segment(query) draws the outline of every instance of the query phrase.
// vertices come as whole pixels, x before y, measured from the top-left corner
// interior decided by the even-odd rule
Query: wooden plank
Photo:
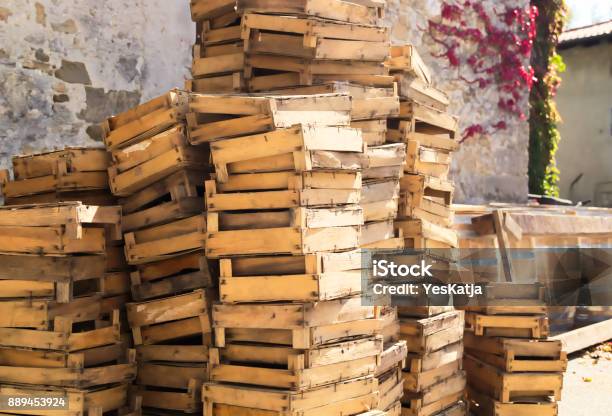
[[[563,345],[563,350],[568,354],[570,354],[604,342],[612,339],[612,320],[608,320],[560,334],[551,338],[552,340],[561,341]]]

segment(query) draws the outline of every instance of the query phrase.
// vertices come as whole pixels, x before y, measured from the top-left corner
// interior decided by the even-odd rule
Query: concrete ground
[[[584,352],[580,352],[571,356],[567,371],[565,376],[561,402],[559,406],[559,416],[612,416],[612,342]]]

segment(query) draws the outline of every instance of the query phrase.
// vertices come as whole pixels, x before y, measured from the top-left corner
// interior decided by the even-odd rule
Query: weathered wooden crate
[[[392,219],[387,220],[367,223],[361,227],[360,238],[360,248],[371,250],[382,249],[400,249],[404,248],[404,239],[400,231],[396,230]]]
[[[302,392],[293,392],[289,390],[267,389],[224,384],[207,384],[203,385],[204,416],[244,416],[248,415],[259,416],[267,415],[282,416],[308,416],[325,415],[336,416],[360,414],[376,407],[378,401],[377,384],[375,378],[367,377],[331,385]]]
[[[0,346],[30,349],[43,349],[49,351],[56,351],[71,352],[120,343],[120,329],[119,314],[116,309],[112,314],[110,322],[98,322],[98,326],[93,329],[88,328],[84,329],[78,328],[79,320],[71,317],[58,316],[53,319],[53,328],[35,329],[28,329],[0,326]],[[76,320],[77,326],[73,325]]]
[[[104,414],[116,414],[120,416],[139,416],[141,413],[139,401],[135,397],[131,397],[128,383],[121,383],[108,386],[86,389],[80,389],[43,386],[30,386],[0,385],[0,395],[12,397],[28,397],[33,398],[47,397],[66,400],[67,410],[36,410],[36,415],[47,416],[52,416],[60,414],[68,416],[100,416]],[[34,414],[32,410],[11,409],[11,414],[28,415]]]
[[[487,315],[471,312],[466,313],[466,321],[467,327],[474,331],[474,334],[478,336],[496,336],[518,338],[524,338],[543,339],[548,337],[549,333],[549,325],[547,315]]]
[[[201,213],[204,206],[204,181],[209,177],[207,172],[200,170],[183,169],[147,187],[122,200],[122,229],[126,232],[162,224]]]
[[[458,246],[458,238],[456,232],[452,229],[445,228],[422,219],[417,219],[413,220],[400,220],[395,222],[396,228],[402,231],[405,239],[406,248],[423,249],[446,249],[453,248]]]
[[[135,377],[136,373],[135,354],[133,350],[128,351],[123,344],[114,344],[76,352],[68,352],[41,350],[23,349],[12,347],[0,347],[0,383],[30,385],[41,385],[61,387],[86,388],[129,381]]]
[[[29,205],[52,204],[72,202],[79,201],[87,205],[103,206],[118,205],[117,198],[110,194],[110,192],[100,192],[100,190],[89,190],[87,191],[69,191],[47,192],[39,194],[8,198],[4,198],[5,205]]]
[[[188,108],[188,93],[175,89],[146,103],[140,105],[132,109],[108,119],[102,123],[103,137],[107,149],[112,151],[125,147],[156,135],[183,121]]]
[[[379,403],[377,408],[387,410],[396,407],[396,403],[400,403],[399,407],[401,408],[401,403],[400,401],[404,393],[403,390],[403,382],[401,369],[398,367],[392,369],[384,374],[377,376],[379,392]]]
[[[398,179],[384,179],[382,180],[371,180],[364,183],[362,188],[360,206],[363,208],[364,222],[379,221],[383,221],[397,217],[400,188]]]
[[[367,1],[359,0],[352,2],[341,0],[324,1],[320,0],[291,0],[280,2],[273,0],[239,0],[237,3],[237,11],[241,14],[251,12],[255,13],[306,16],[313,16],[331,20],[361,24],[374,25],[379,24],[384,13],[385,3],[380,1]]]
[[[509,373],[481,361],[468,354],[465,358],[464,363],[465,370],[469,376],[470,386],[494,399],[504,403],[519,402],[523,399],[547,402],[549,397],[553,396],[556,401],[560,401],[563,382],[563,373],[533,372]]]
[[[404,372],[413,374],[422,373],[434,370],[439,367],[449,364],[462,359],[463,357],[463,344],[460,340],[444,347],[435,351],[429,352],[424,354],[416,352],[409,352],[406,362],[407,362]]]
[[[159,261],[174,257],[190,252],[202,250],[204,246],[206,230],[206,219],[204,215],[198,215],[142,230],[131,233],[125,234],[125,242],[126,258],[130,264],[135,265]]]
[[[138,301],[176,295],[200,288],[210,287],[215,284],[217,274],[214,265],[206,259],[202,251],[198,251],[152,263],[138,265],[136,270],[130,274],[132,298]]]
[[[350,122],[351,103],[348,94],[333,94],[302,96],[268,96],[191,94],[187,119],[189,141],[193,144],[212,142],[223,139],[252,135],[290,127],[297,124],[312,125],[327,125],[348,126]]]
[[[464,328],[464,313],[461,311],[452,311],[428,318],[416,319],[400,318],[400,338],[406,341],[410,353],[426,354],[439,350],[462,339]]]
[[[470,410],[475,416],[505,416],[522,415],[545,416],[558,416],[558,405],[554,402],[538,402],[527,400],[523,402],[509,403],[503,403],[488,396],[468,386],[467,392]]]
[[[319,255],[314,254],[301,257],[302,261],[287,263],[286,267],[293,270],[281,271],[276,271],[283,266],[277,266],[270,270],[262,269],[262,265],[279,261],[283,262],[286,258],[265,257],[247,258],[242,263],[240,258],[220,260],[220,279],[219,284],[220,300],[225,303],[268,302],[282,301],[305,302],[313,302],[336,299],[357,295],[361,293],[361,271],[352,264],[350,269],[336,267],[337,270],[323,271],[331,261],[325,260]],[[248,267],[249,262],[254,266]]]
[[[274,346],[262,344],[251,344],[229,343],[222,349],[212,349],[210,357],[210,380],[223,383],[232,383],[284,389],[295,391],[303,391],[318,387],[367,376],[374,375],[382,350],[382,338],[371,337],[324,346],[316,349],[304,350],[296,349],[286,346]]]
[[[137,144],[113,152],[113,165],[109,170],[111,188],[114,195],[123,196],[128,196],[167,177],[176,172],[183,169],[206,170],[209,160],[209,153],[204,146],[194,147],[189,144],[184,132],[184,126],[176,126],[149,139],[145,139]]]
[[[258,14],[249,12],[242,17],[242,37],[246,52],[251,53],[276,55],[309,59],[361,61],[382,62],[388,55],[389,36],[387,28],[375,26],[350,24],[314,18]]]
[[[386,131],[386,123],[381,122],[388,117],[395,117],[399,116],[399,98],[394,88],[380,88],[344,82],[326,82],[328,83],[314,85],[289,88],[274,90],[274,93],[284,95],[329,94],[345,93],[351,95],[351,126],[355,128],[365,128],[370,127],[369,131]],[[382,140],[377,144],[383,144],[385,136],[381,134],[380,136]],[[353,126],[353,124],[361,122],[360,126]],[[374,121],[372,124],[368,121]]]
[[[193,407],[200,408],[201,404],[196,402],[193,393],[201,391],[202,382],[208,381],[207,363],[173,362],[138,362],[138,374],[135,383],[143,398],[143,406],[171,410],[189,410]],[[166,403],[162,402],[161,398],[170,400]]]
[[[184,413],[195,413],[200,412],[202,408],[201,391],[202,382],[196,379],[192,379],[189,383],[187,389],[183,390],[166,388],[142,386],[138,385],[134,386],[132,392],[136,396],[142,398],[143,405],[148,407],[147,414],[155,414],[158,412],[162,414],[177,412]]]
[[[454,214],[452,207],[452,201],[454,190],[454,186],[452,182],[425,175],[406,175],[400,179],[401,196],[399,205],[400,209],[400,217],[406,217],[421,218],[444,227],[449,227],[453,224]]]
[[[247,84],[243,72],[234,72],[236,73],[209,76],[209,77],[187,80],[185,82],[185,90],[195,93],[211,94],[212,93],[220,94],[237,93],[243,92],[247,90]]]
[[[427,85],[431,84],[433,79],[431,72],[427,66],[426,66],[415,47],[411,45],[399,45],[390,47],[389,56],[385,62],[385,66],[387,66],[392,73],[403,73],[414,76]]]
[[[564,372],[567,367],[567,354],[562,351],[561,341],[515,339],[490,337],[479,337],[467,330],[464,337],[465,347],[469,354],[484,362],[507,372]]]
[[[229,175],[225,183],[218,183],[211,181],[205,182],[207,210],[211,212],[262,209],[284,209],[302,207],[337,207],[354,205],[360,202],[362,185],[361,173],[356,171],[338,171],[334,172],[324,171],[295,173],[290,171],[285,172],[251,173]]]
[[[172,363],[206,363],[209,359],[209,348],[207,343],[201,343],[192,345],[140,345],[136,346],[136,358],[139,363],[151,362]]]
[[[450,378],[462,370],[462,356],[459,359],[448,363],[442,364],[433,369],[415,373],[407,372],[403,373],[404,387],[404,391],[409,392],[420,392],[426,390],[436,384],[441,380],[444,380]]]
[[[466,380],[465,373],[461,371],[447,379],[441,380],[427,389],[417,393],[413,392],[406,392],[402,400],[402,415],[415,416],[431,416],[440,414],[445,415],[444,411],[451,408],[464,399],[465,394]]]
[[[404,74],[394,74],[398,89],[398,94],[403,99],[413,101],[440,111],[443,112],[447,112],[450,104],[449,96],[444,92],[426,83],[417,77]]]
[[[37,199],[47,202],[51,202],[53,198],[57,198],[57,193],[97,191],[108,189],[108,175],[106,171],[110,161],[105,149],[72,147],[68,147],[63,150],[45,153],[14,157],[12,161],[14,180],[10,180],[8,171],[0,171],[0,183],[2,187],[2,194],[12,204],[33,202]]]
[[[291,254],[299,255],[310,254],[322,251],[344,251],[359,248],[360,226],[363,222],[362,210],[358,208],[349,207],[345,208],[314,209],[302,208],[278,211],[247,213],[208,213],[205,250],[209,258],[243,255]]]
[[[223,183],[227,181],[230,174],[272,172],[287,171],[302,172],[319,170],[340,171],[360,171],[364,165],[363,140],[358,130],[341,127],[312,127],[296,126],[291,128],[268,133],[216,142],[211,145],[211,150],[216,171],[217,181]]]
[[[385,343],[383,353],[382,351],[380,362],[377,368],[375,376],[379,377],[398,367],[401,369],[404,368],[408,352],[406,341],[391,341],[391,343],[387,342]]]
[[[139,345],[150,345],[191,336],[208,334],[212,332],[210,321],[210,312],[211,302],[215,300],[211,291],[197,290],[190,293],[161,299],[138,303],[127,303],[128,320],[134,337],[134,344]]]
[[[356,337],[372,335],[378,327],[378,308],[371,306],[362,306],[360,296],[351,298],[313,303],[242,304],[213,306],[213,320],[217,346],[221,348],[229,341],[238,341],[249,340],[253,342],[272,343],[291,345],[295,348],[307,349],[317,345],[322,345]]]
[[[400,112],[399,119],[407,122],[404,129],[410,132],[418,132],[422,129],[429,133],[435,132],[439,134],[449,135],[451,139],[455,138],[458,128],[458,118],[438,109],[434,108],[412,100],[402,100],[400,103]]]
[[[386,119],[377,119],[373,120],[360,120],[351,122],[350,127],[362,130],[362,136],[364,143],[368,145],[368,147],[373,146],[380,146],[386,143],[387,137],[387,123]]]
[[[394,77],[389,75],[387,69],[380,62],[373,62],[317,60],[259,54],[251,54],[246,61],[244,72],[245,81],[249,90],[253,92],[312,85],[331,82],[348,82],[360,85],[382,88],[392,88],[394,84]]]
[[[191,0],[190,3],[191,17],[194,22],[198,22],[204,20],[208,20],[216,18],[232,12],[235,10],[236,2],[235,0]]]

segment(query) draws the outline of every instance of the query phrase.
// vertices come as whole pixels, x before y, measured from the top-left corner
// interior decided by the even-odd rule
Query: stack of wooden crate
[[[111,159],[105,149],[68,147],[62,150],[14,157],[12,161],[14,179],[10,180],[10,173],[4,170],[0,175],[3,179],[2,190],[7,205],[53,203],[74,201],[101,206],[117,206],[117,200],[110,192],[107,172]],[[120,224],[117,224],[117,232],[106,243],[106,256],[107,262],[105,279],[99,289],[104,299],[104,309],[109,313],[113,310],[123,310],[125,303],[130,300],[130,287],[129,268],[125,259],[123,239],[120,233]],[[130,330],[124,324],[121,331]],[[125,321],[125,317],[123,313],[120,317]]]
[[[324,95],[277,97],[235,97],[195,96],[193,109],[200,125],[190,126],[192,140],[207,128],[210,112],[225,114],[226,126],[210,145],[216,180],[206,183],[206,200],[208,213],[206,251],[209,257],[220,259],[220,303],[212,308],[217,349],[210,350],[209,382],[203,389],[205,415],[242,414],[298,415],[304,414],[356,415],[377,407],[378,389],[374,376],[383,347],[383,339],[376,335],[380,325],[378,307],[361,306],[361,257],[358,251],[363,212],[359,205],[363,165],[366,161],[361,131],[349,128],[351,104],[348,95]],[[246,120],[267,120],[266,127]],[[211,136],[200,135],[202,141]]]
[[[390,142],[405,143],[407,153],[404,165],[404,175],[400,180],[400,193],[399,212],[395,225],[402,234],[406,249],[425,250],[423,256],[429,257],[429,250],[433,249],[437,255],[437,269],[449,268],[452,261],[451,252],[445,250],[457,247],[457,234],[451,228],[453,223],[452,198],[454,187],[448,178],[452,152],[458,148],[455,139],[458,123],[456,118],[448,114],[449,99],[443,92],[433,87],[431,74],[413,47],[409,46],[391,47],[390,56],[385,63],[396,81],[401,102],[399,116],[389,119],[387,138]],[[432,300],[424,299],[413,306],[403,306],[399,307],[400,327],[400,338],[408,342],[408,363],[403,372],[404,382],[403,415],[426,416],[441,414],[448,415],[465,415],[466,407],[463,402],[465,386],[465,374],[462,370],[464,314],[450,307],[434,306]]]
[[[540,300],[537,285],[531,284],[495,284],[488,288],[488,296],[498,296],[490,301],[497,306],[468,307],[466,320],[468,327],[465,336],[466,359],[465,364],[469,384],[468,393],[471,411],[478,415],[539,415],[554,416],[558,414],[557,402],[561,399],[563,376],[568,361],[560,341],[547,340],[548,334],[548,322],[543,301],[538,307],[534,302]]]
[[[106,206],[116,204],[116,200],[109,191],[109,183],[107,171],[109,164],[109,157],[105,149],[73,147],[69,147],[62,150],[28,155],[16,156],[12,158],[13,176],[12,180],[8,171],[0,171],[0,184],[6,205],[39,204],[61,202],[80,201],[86,204]]]
[[[388,53],[388,30],[382,24],[382,17],[386,3],[381,0],[342,1],[299,0],[286,2],[250,0],[227,1],[191,0],[192,19],[198,24],[192,72],[195,79],[187,82],[187,89],[197,92],[266,91],[284,87],[312,85],[328,81],[349,81],[371,86],[393,86],[393,79],[382,64]]]
[[[119,311],[106,312],[100,292],[105,283],[106,262],[105,253],[107,241],[120,238],[117,228],[120,221],[119,207],[88,206],[77,203],[52,204],[13,206],[0,208],[0,291],[0,394],[10,396],[24,396],[32,398],[46,396],[55,398],[54,404],[63,412],[73,414],[95,414],[128,409],[128,386],[136,373],[134,353],[121,341]]]
[[[403,373],[405,395],[402,401],[402,416],[429,416],[433,415],[454,416],[466,416],[466,406],[464,401],[466,382],[465,373],[462,369],[463,349],[464,311],[455,311],[452,307],[436,306],[424,306],[422,307],[399,307],[400,323],[400,338],[407,341],[408,355],[407,363]]]
[[[104,124],[106,146],[111,155],[110,182],[112,192],[119,197],[123,210],[122,226],[125,232],[125,248],[128,263],[135,269],[131,274],[131,291],[135,302],[127,304],[127,313],[134,340],[138,360],[137,395],[142,397],[144,407],[167,411],[194,412],[201,409],[200,390],[206,375],[208,348],[211,344],[210,304],[216,296],[212,288],[216,285],[214,267],[204,256],[204,243],[206,220],[203,214],[203,186],[209,172],[209,152],[207,146],[193,146],[187,141],[185,119],[189,102],[189,94],[174,89],[166,94],[107,120]]]
[[[455,139],[459,120],[448,113],[449,100],[446,94],[431,85],[431,75],[413,47],[409,46],[391,47],[391,56],[386,63],[398,83],[401,103],[399,117],[389,121],[388,137],[390,141],[406,143],[407,156],[404,170],[406,174],[400,181],[400,212],[396,224],[403,232],[407,248],[424,249],[447,249],[457,247],[458,242],[456,233],[452,228],[453,221],[452,200],[454,186],[448,179],[451,161],[452,152],[458,148],[458,143]]]

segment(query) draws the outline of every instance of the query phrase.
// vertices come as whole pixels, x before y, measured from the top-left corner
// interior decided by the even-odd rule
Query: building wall
[[[563,82],[557,96],[557,105],[563,121],[560,127],[561,141],[557,156],[557,164],[561,173],[560,190],[561,196],[578,201],[592,200],[601,205],[612,206],[612,43],[606,41],[593,46],[576,46],[561,51],[568,70],[563,75]],[[610,183],[607,187],[607,203],[596,198],[597,184]],[[571,184],[580,174],[584,175],[571,190]]]
[[[188,0],[3,0],[0,4],[0,151],[0,167],[8,167],[12,154],[53,149],[68,145],[99,145],[100,133],[96,123],[111,115],[160,94],[173,87],[180,87],[189,75],[191,45],[195,28],[189,19]],[[469,139],[456,156],[453,167],[453,177],[457,184],[456,201],[475,203],[487,200],[522,201],[527,193],[527,124],[511,117],[508,129],[491,138]],[[442,0],[389,0],[388,22],[393,25],[393,41],[415,44],[426,62],[431,66],[439,87],[450,94],[453,112],[461,117],[463,126],[498,118],[498,91],[494,86],[474,93],[467,91],[463,82],[458,81],[456,69],[449,69],[444,59],[432,57],[438,52],[437,47],[422,29],[426,27],[428,19],[439,17]],[[490,8],[500,0],[483,0]],[[524,103],[526,109],[527,96],[525,92]]]

